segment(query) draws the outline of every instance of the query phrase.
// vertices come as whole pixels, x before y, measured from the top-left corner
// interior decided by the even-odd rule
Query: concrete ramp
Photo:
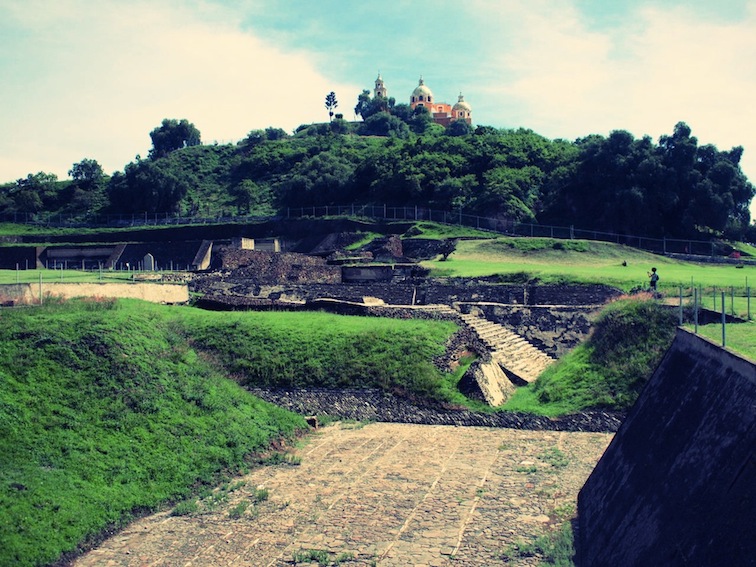
[[[192,261],[191,266],[193,270],[204,270],[208,269],[210,265],[213,242],[212,240],[203,240],[200,245]]]
[[[665,566],[743,566],[756,564],[756,465],[754,455],[756,443],[756,364],[687,331],[679,329],[675,340],[635,405],[579,494],[578,513],[577,564],[582,567]]]
[[[488,404],[494,407],[501,405],[511,396],[515,389],[515,387],[507,377],[499,365],[499,364],[493,361],[481,363],[474,371],[474,378],[483,395],[484,398]]]
[[[114,246],[112,251],[105,263],[105,267],[108,269],[113,269],[117,266],[124,251],[127,245],[122,243]]]

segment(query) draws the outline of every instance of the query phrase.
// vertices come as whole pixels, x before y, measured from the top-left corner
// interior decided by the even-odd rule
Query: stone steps
[[[448,305],[436,304],[432,305],[401,306],[428,313],[449,314],[461,319],[462,323],[472,330],[491,353],[491,362],[482,363],[476,372],[475,379],[487,403],[493,406],[501,405],[512,394],[515,385],[524,385],[533,381],[555,360],[518,334],[499,324],[493,322],[483,317],[472,314],[463,314]]]
[[[530,343],[524,338],[503,326],[473,314],[462,314],[461,317],[464,322],[477,333],[482,342],[490,349],[492,357],[506,372],[522,382],[529,383],[533,381],[549,366],[555,362],[552,358]]]

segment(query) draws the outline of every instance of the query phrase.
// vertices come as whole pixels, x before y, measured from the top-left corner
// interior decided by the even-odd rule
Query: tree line
[[[145,160],[139,157],[109,177],[94,159],[85,159],[73,166],[65,182],[41,171],[0,187],[0,216],[18,212],[78,216],[83,222],[103,213],[169,213],[183,216],[248,214],[269,215],[290,207],[361,204],[415,205],[516,221],[548,224],[653,237],[690,238],[711,237],[756,240],[748,206],[756,191],[740,169],[742,146],[723,151],[710,144],[701,144],[683,121],[656,142],[649,137],[636,138],[624,129],[611,132],[608,136],[590,135],[573,141],[548,139],[528,129],[501,129],[485,126],[440,127],[424,112],[405,112],[401,105],[392,105],[389,113],[369,98],[361,101],[364,121],[353,123],[332,115],[336,98],[326,100],[330,122],[300,126],[292,135],[279,128],[252,131],[238,144],[202,145],[199,129],[186,120],[166,120],[149,134],[154,146]]]

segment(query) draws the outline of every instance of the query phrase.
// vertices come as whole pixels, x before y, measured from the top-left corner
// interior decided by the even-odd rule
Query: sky
[[[756,0],[385,0],[381,2],[331,0],[0,0],[0,184],[44,170],[65,180],[72,165],[85,158],[97,160],[109,174],[151,150],[150,132],[166,118],[187,119],[199,129],[204,143],[237,142],[253,130],[274,126],[291,132],[299,125],[328,120],[324,97],[333,90],[345,119],[353,119],[358,94],[372,88],[379,72],[396,102],[407,102],[421,75],[437,101],[453,104],[461,92],[472,108],[473,124],[505,128],[528,128],[550,139],[572,139],[619,130],[653,138],[672,133],[676,122],[685,121],[701,144],[715,144],[721,151],[743,145],[742,170],[756,184]]]

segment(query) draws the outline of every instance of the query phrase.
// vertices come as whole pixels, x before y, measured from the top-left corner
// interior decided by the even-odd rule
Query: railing
[[[42,216],[29,213],[19,213],[0,215],[0,221],[54,227],[81,227],[85,226],[126,227],[262,222],[287,218],[309,218],[346,216],[396,221],[429,221],[452,225],[458,225],[504,235],[602,241],[625,245],[656,253],[669,255],[673,254],[716,257],[714,241],[686,239],[655,238],[570,227],[518,222],[508,219],[467,214],[462,211],[443,211],[414,206],[397,207],[385,205],[327,205],[325,206],[289,207],[276,216],[225,215],[211,216],[184,216],[168,213],[115,214],[102,215],[83,222],[80,218],[63,215]]]

